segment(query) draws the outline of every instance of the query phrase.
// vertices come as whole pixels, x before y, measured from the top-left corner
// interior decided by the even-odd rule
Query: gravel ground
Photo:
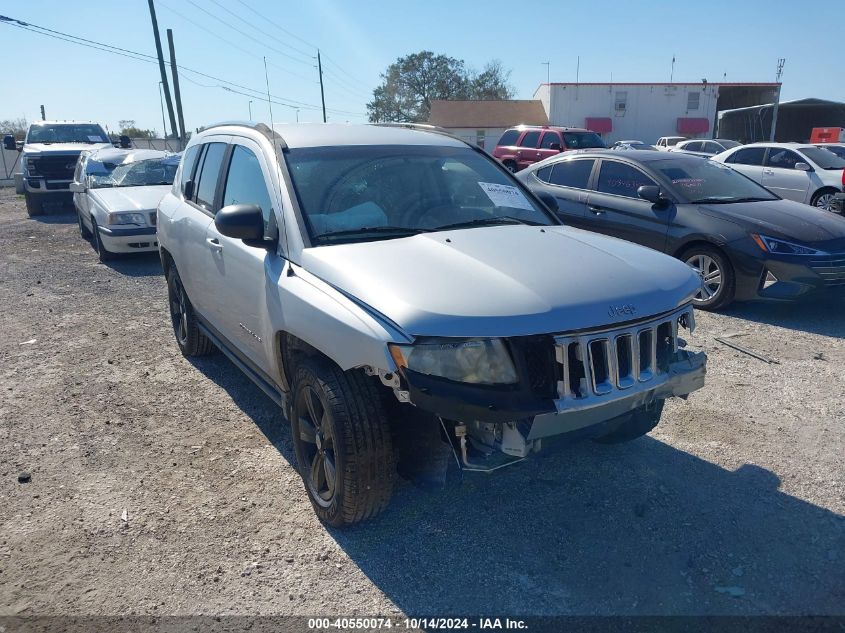
[[[845,426],[845,301],[830,299],[795,305],[745,304],[718,315],[698,313],[699,328],[690,343],[710,354],[708,385],[688,400],[669,403],[659,427],[649,436],[621,446],[582,444],[562,448],[491,476],[475,475],[433,490],[402,482],[386,514],[346,532],[327,529],[316,520],[292,464],[294,459],[288,428],[275,406],[221,355],[191,362],[180,356],[170,330],[162,272],[156,256],[129,257],[107,266],[98,263],[90,245],[79,237],[73,214],[28,219],[21,199],[0,188],[0,615],[91,614],[510,614],[845,614],[845,479],[843,469]],[[740,343],[779,359],[769,365],[719,344],[713,337],[735,334]]]

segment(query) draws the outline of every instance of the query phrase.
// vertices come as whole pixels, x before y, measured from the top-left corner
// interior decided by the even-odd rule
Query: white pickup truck
[[[19,145],[11,135],[4,136],[4,148],[21,150],[20,164],[21,171],[14,174],[16,193],[25,195],[27,212],[31,217],[43,213],[43,203],[48,200],[60,200],[69,202],[72,198],[70,187],[77,161],[82,151],[99,149],[113,146],[103,127],[93,122],[61,121],[40,121],[30,125],[23,143]],[[130,147],[130,141],[128,137],[121,137],[120,147]]]

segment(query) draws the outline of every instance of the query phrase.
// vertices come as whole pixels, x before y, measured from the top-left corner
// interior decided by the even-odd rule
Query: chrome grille
[[[832,286],[845,285],[845,254],[837,254],[821,259],[815,259],[810,262],[811,269],[819,275],[824,281],[826,286]]]
[[[58,156],[45,156],[29,159],[30,164],[34,169],[33,175],[42,176],[49,179],[72,180],[78,156],[68,155],[60,155]]]
[[[558,398],[562,400],[580,400],[606,397],[611,394],[649,383],[668,373],[673,354],[678,350],[678,327],[680,322],[691,330],[694,326],[694,313],[690,306],[666,316],[633,324],[614,329],[555,337],[555,358],[561,369],[558,384]]]

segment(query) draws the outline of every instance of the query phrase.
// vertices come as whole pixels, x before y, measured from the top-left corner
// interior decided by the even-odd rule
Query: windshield
[[[565,144],[568,149],[606,148],[606,146],[599,135],[593,132],[564,132],[563,135]]]
[[[109,142],[109,138],[102,128],[96,124],[48,124],[44,125],[32,125],[29,130],[26,141],[28,143],[105,143]]]
[[[713,161],[696,158],[679,158],[656,161],[651,164],[655,170],[667,178],[672,184],[672,191],[681,198],[693,203],[725,203],[762,200],[774,200],[779,199],[769,191],[743,175],[727,166]]]
[[[91,173],[89,181],[89,186],[94,189],[101,188],[160,185],[172,185],[178,165],[178,158],[166,157],[167,158],[149,159],[126,163],[115,166],[109,171],[110,164],[102,164],[104,173]]]
[[[286,154],[295,190],[312,239],[317,244],[388,239],[422,232],[496,224],[557,224],[552,218],[532,200],[509,174],[482,154],[468,147],[404,146],[351,146],[290,149]]]
[[[845,159],[839,156],[825,148],[812,147],[810,148],[801,148],[799,151],[816,164],[819,168],[827,170],[834,170],[845,169]]]

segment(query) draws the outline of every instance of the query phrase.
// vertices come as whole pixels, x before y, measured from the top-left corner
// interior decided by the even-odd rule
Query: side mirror
[[[9,150],[16,150],[17,146],[13,135],[8,134],[3,137],[3,143],[4,149]]]
[[[561,151],[561,144],[559,143],[551,143],[550,145],[550,149],[554,151]]]
[[[69,186],[70,191],[74,193],[83,193],[86,191],[86,187],[84,183],[80,182],[71,182]]]
[[[194,192],[194,181],[189,179],[184,182],[183,187],[183,196],[187,199],[192,199]]]
[[[216,213],[214,223],[218,231],[224,236],[249,241],[262,240],[264,236],[264,221],[261,209],[257,204],[236,204],[224,207]]]
[[[541,193],[537,195],[541,201],[553,212],[558,212],[559,208],[556,197],[548,193]]]
[[[807,172],[812,171],[812,169],[808,163],[804,162],[796,162],[794,166],[794,169]]]
[[[124,135],[120,135],[122,136],[119,136],[119,142],[120,148],[122,148],[126,149],[131,148],[131,140],[128,136]]]
[[[638,197],[654,204],[660,204],[666,202],[666,198],[663,197],[658,186],[650,185],[639,186],[637,193]]]

